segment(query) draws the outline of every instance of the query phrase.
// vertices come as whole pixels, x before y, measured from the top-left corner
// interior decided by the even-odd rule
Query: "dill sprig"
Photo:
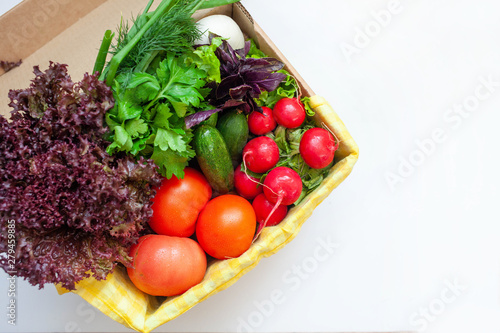
[[[191,8],[180,1],[171,10],[154,22],[151,26],[139,41],[123,60],[117,73],[131,71],[140,72],[144,72],[157,55],[167,51],[174,54],[179,55],[186,52],[191,48],[193,43],[202,33],[198,28],[191,16]],[[117,54],[131,39],[129,27],[125,26],[121,30],[116,44],[113,48],[112,54]],[[142,15],[133,21],[135,29],[140,30],[146,22]]]

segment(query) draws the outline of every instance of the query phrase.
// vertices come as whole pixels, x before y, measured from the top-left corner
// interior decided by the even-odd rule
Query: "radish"
[[[273,112],[270,108],[263,106],[262,109],[262,113],[255,111],[251,112],[248,118],[248,124],[250,132],[256,135],[263,135],[268,133],[274,130],[276,126],[276,122],[273,116]]]
[[[271,138],[264,136],[259,136],[249,141],[245,146],[243,150],[243,162],[250,171],[257,173],[265,173],[276,165],[279,160],[279,149],[277,144]]]
[[[301,139],[299,149],[301,155],[307,165],[315,169],[321,169],[327,167],[333,160],[335,152],[338,148],[339,144],[335,142],[333,135],[328,130],[321,128],[311,128],[304,133]]]
[[[248,200],[253,200],[255,197],[263,192],[263,187],[259,183],[259,179],[250,175],[243,170],[243,165],[239,165],[234,172],[234,185],[236,190],[238,194]]]
[[[259,227],[254,238],[255,241],[262,229],[268,225],[269,221],[276,218],[274,214],[278,211],[277,215],[282,214],[282,208],[294,203],[300,197],[302,190],[302,181],[298,173],[290,168],[281,166],[275,168],[269,172],[264,181],[264,195],[270,205],[275,204],[268,213],[266,219],[261,224],[259,221]],[[255,207],[256,214],[260,214]]]
[[[275,211],[271,214],[275,205],[269,201],[263,193],[262,194],[257,195],[253,201],[252,205],[256,213],[257,221],[260,225],[272,226],[276,225],[282,221],[286,216],[289,208],[285,205],[279,205]]]
[[[281,98],[275,105],[273,109],[273,115],[277,123],[287,128],[296,128],[302,125],[306,117],[305,109],[303,105],[298,98]]]
[[[300,197],[302,190],[302,181],[298,173],[290,168],[281,166],[275,168],[269,172],[264,181],[264,193],[269,201],[278,205],[289,205],[294,203]]]

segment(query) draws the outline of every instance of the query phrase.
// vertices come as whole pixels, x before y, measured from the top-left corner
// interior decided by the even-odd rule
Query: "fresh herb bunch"
[[[123,151],[135,156],[143,156],[152,158],[160,168],[161,174],[169,179],[174,175],[181,179],[184,174],[183,170],[195,153],[189,144],[192,138],[191,130],[186,129],[184,117],[199,108],[207,107],[204,99],[208,91],[204,87],[209,76],[206,71],[198,68],[190,54],[178,57],[173,54],[168,54],[166,59],[159,63],[155,73],[151,74],[142,72],[136,73],[123,73],[117,77],[114,87],[114,93],[116,101],[116,106],[106,114],[106,121],[111,131],[108,139],[113,142],[107,148],[108,153],[113,154],[119,151]]]
[[[122,152],[138,157],[152,158],[158,166],[162,175],[168,178],[175,176],[181,179],[184,175],[183,170],[195,155],[194,151],[189,144],[192,138],[191,130],[185,125],[185,117],[198,111],[212,108],[205,100],[209,92],[205,87],[208,82],[220,82],[220,63],[214,53],[218,46],[203,46],[194,50],[192,44],[201,34],[191,16],[198,9],[236,2],[236,0],[213,1],[201,0],[188,1],[184,0],[163,0],[155,11],[149,12],[152,2],[150,1],[143,13],[136,18],[133,25],[129,30],[123,23],[118,31],[118,41],[111,51],[113,55],[109,64],[104,70],[96,65],[96,70],[103,73],[99,77],[112,87],[116,105],[106,115],[106,122],[109,127],[108,139],[113,143],[106,150],[111,154]],[[96,63],[101,63],[103,50]]]
[[[277,72],[284,67],[284,63],[274,58],[268,57],[257,58],[247,57],[250,47],[250,41],[245,42],[245,49],[235,50],[225,40],[222,45],[215,51],[221,62],[221,73],[222,81],[216,88],[212,90],[212,104],[217,105],[224,109],[227,102],[231,105],[236,101],[240,101],[243,103],[238,107],[247,114],[255,110],[261,111],[254,100],[259,97],[263,91],[274,91],[286,77],[284,74]]]
[[[189,1],[178,1],[170,10],[156,20],[149,28],[142,37],[126,56],[121,63],[117,75],[121,73],[130,71],[137,72],[146,72],[151,64],[156,60],[160,59],[165,55],[166,49],[171,54],[180,55],[191,50],[193,43],[201,34],[195,22],[191,17],[193,8],[197,2]],[[140,31],[151,18],[152,14],[147,12],[151,4],[151,0],[144,14],[137,16],[131,29],[128,28],[128,24],[121,24],[119,28],[116,44],[112,46],[111,54],[116,55],[125,47],[130,43],[138,31]]]

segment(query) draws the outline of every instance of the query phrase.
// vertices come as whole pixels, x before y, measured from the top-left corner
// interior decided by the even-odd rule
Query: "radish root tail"
[[[266,219],[263,223],[259,224],[258,230],[257,231],[252,242],[253,244],[258,237],[264,228],[266,227],[269,220],[276,210],[280,205],[283,199],[283,195],[279,196],[278,195],[278,199],[273,208],[266,218]]]
[[[322,127],[328,131],[333,135],[335,143],[335,150],[337,150],[339,146],[341,141],[338,138],[332,130],[323,122],[322,123]]]
[[[278,197],[278,200],[268,216],[264,222],[260,224],[252,241],[253,244],[260,234],[262,230],[267,224],[269,220],[273,213],[274,213],[281,203],[283,199],[283,195],[278,195],[272,188],[260,182],[255,180],[248,174],[247,167],[245,160],[245,158],[248,154],[250,152],[245,152],[242,157],[243,167],[243,171],[248,178],[249,179],[253,182],[262,186],[268,189],[274,194]]]
[[[247,167],[245,160],[246,155],[250,153],[249,152],[247,152],[242,155],[243,168],[244,166],[243,171],[248,178],[249,179],[253,182],[264,187],[268,189],[272,192],[277,196],[279,195],[273,190],[273,189],[266,185],[260,182],[253,179],[253,177],[248,174]]]

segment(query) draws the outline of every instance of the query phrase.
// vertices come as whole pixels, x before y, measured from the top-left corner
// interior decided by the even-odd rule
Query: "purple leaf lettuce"
[[[81,82],[74,83],[68,74],[66,65],[52,63],[44,73],[34,66],[35,77],[28,89],[9,91],[10,105],[13,109],[10,122],[0,116],[0,266],[6,271],[16,271],[17,275],[42,288],[46,283],[58,283],[68,289],[75,289],[75,283],[90,276],[103,280],[119,262],[130,266],[128,250],[147,230],[147,221],[152,214],[151,199],[155,192],[154,187],[160,185],[160,179],[153,161],[143,159],[136,161],[124,155],[111,156],[106,153],[107,142],[101,136],[107,131],[103,126],[105,112],[114,106],[111,90],[94,76],[86,74]],[[15,247],[9,241],[9,227],[15,231]],[[15,267],[10,266],[8,253],[15,259]]]

